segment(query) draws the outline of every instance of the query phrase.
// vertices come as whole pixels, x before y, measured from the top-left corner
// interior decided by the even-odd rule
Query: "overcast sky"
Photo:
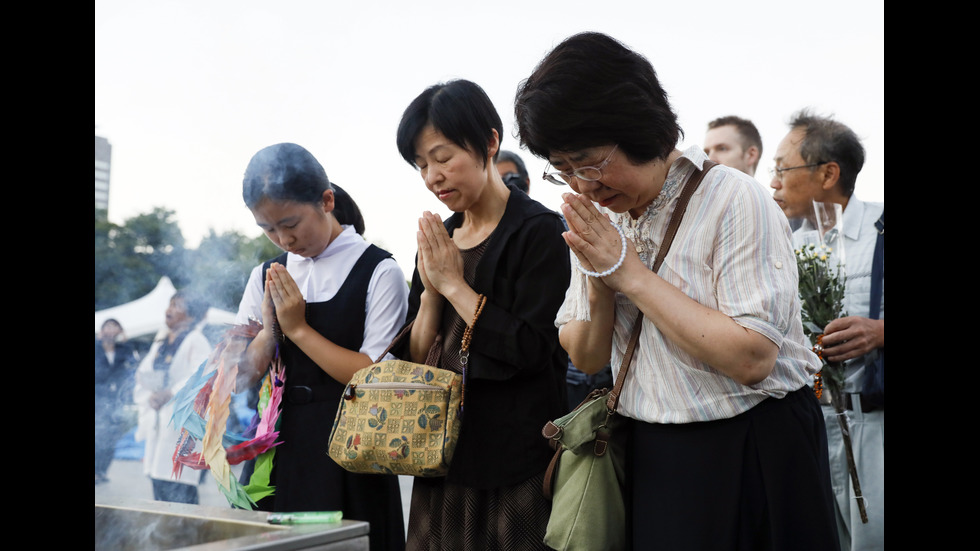
[[[578,31],[604,31],[647,57],[657,71],[686,134],[679,148],[702,144],[707,122],[730,113],[754,120],[762,135],[765,150],[756,177],[768,188],[768,170],[791,115],[805,106],[846,123],[862,138],[868,157],[856,187],[859,199],[884,201],[884,2],[859,0],[788,1],[764,0],[677,2],[603,0],[554,2],[502,0],[494,2],[377,0],[373,2],[231,0],[136,2],[129,0],[95,0],[95,132],[113,145],[109,219],[117,223],[159,207],[172,209],[190,248],[211,230],[261,235],[241,197],[242,174],[251,156],[266,145],[294,141],[313,152],[331,179],[350,191],[365,215],[368,239],[390,250],[409,278],[413,267],[416,222],[423,209],[448,215],[442,204],[426,191],[418,173],[398,156],[394,134],[404,107],[428,85],[455,78],[471,79],[486,90],[504,120],[503,148],[520,152],[532,175],[531,196],[557,210],[562,189],[539,179],[545,163],[520,149],[514,134],[513,98],[518,84],[553,46]]]

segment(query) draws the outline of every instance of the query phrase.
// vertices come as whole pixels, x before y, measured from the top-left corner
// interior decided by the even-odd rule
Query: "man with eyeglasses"
[[[884,550],[884,416],[883,405],[872,410],[861,399],[864,371],[884,350],[884,305],[882,289],[879,319],[870,319],[872,263],[879,231],[883,234],[883,202],[863,202],[854,196],[856,178],[864,163],[865,151],[857,135],[847,126],[828,117],[815,116],[805,109],[792,116],[789,132],[780,143],[775,154],[775,167],[770,170],[774,199],[789,218],[802,218],[802,226],[793,233],[796,240],[817,228],[814,201],[836,203],[843,207],[843,245],[846,275],[844,309],[848,315],[828,324],[822,340],[823,354],[828,361],[845,361],[845,389],[850,437],[869,522],[862,523],[850,480],[840,427],[833,405],[822,405],[827,430],[832,482],[842,551]]]

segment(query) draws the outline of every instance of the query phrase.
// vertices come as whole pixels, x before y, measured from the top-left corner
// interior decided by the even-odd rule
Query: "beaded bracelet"
[[[461,342],[460,359],[461,363],[464,367],[468,362],[468,358],[469,354],[468,350],[472,336],[472,331],[475,324],[482,311],[486,301],[485,295],[480,294],[478,300],[476,311],[472,321],[470,325],[465,328]]]
[[[272,329],[273,338],[276,343],[281,343],[285,341],[285,337],[279,325],[278,320],[274,312],[273,314]]]
[[[625,259],[626,253],[626,236],[620,227],[616,223],[611,223],[612,227],[620,234],[621,240],[621,254],[617,262],[610,268],[603,272],[596,272],[590,271],[584,268],[576,255],[572,255],[572,257],[575,261],[577,269],[582,273],[588,276],[599,278],[605,277],[613,273],[621,267]]]

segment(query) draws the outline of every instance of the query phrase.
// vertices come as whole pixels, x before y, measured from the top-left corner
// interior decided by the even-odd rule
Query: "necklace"
[[[625,235],[632,241],[641,261],[646,265],[650,267],[651,255],[659,245],[646,236],[656,235],[650,230],[658,219],[658,215],[677,194],[683,177],[682,171],[672,170],[668,173],[661,190],[640,216],[634,219],[628,212],[618,215],[618,221],[623,228]]]

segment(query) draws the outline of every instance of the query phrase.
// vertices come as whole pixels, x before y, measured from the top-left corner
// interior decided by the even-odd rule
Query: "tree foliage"
[[[249,273],[255,265],[278,254],[278,250],[266,237],[249,238],[235,231],[216,234],[213,230],[201,242],[197,249],[186,250],[184,238],[175,219],[174,211],[158,207],[147,213],[128,218],[121,226],[108,221],[104,210],[95,210],[95,311],[129,302],[149,293],[164,275],[169,277],[177,289],[188,289],[202,293],[210,301],[211,306],[231,311],[237,310]]]
[[[183,261],[183,238],[177,225],[173,220],[174,211],[158,208],[148,214],[143,214],[127,220],[122,226],[108,221],[103,210],[95,210],[95,249],[94,253],[95,285],[95,309],[97,310],[128,302],[151,291],[163,275],[170,276],[176,287],[181,280],[180,267]]]

